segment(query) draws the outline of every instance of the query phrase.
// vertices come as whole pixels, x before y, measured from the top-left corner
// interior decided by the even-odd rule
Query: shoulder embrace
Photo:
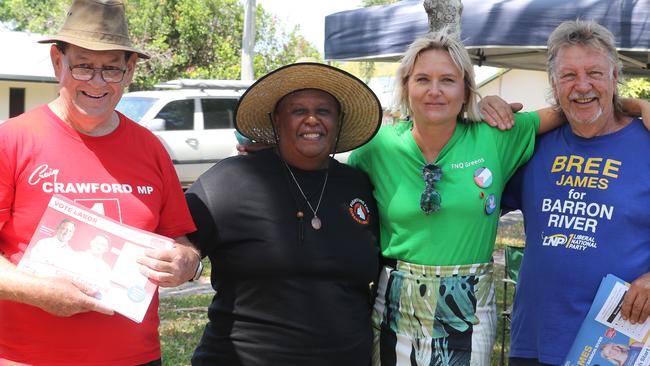
[[[529,112],[518,112],[514,114],[515,120],[515,126],[524,127],[528,127],[533,130],[537,131],[540,123],[540,117],[539,113],[535,111]]]

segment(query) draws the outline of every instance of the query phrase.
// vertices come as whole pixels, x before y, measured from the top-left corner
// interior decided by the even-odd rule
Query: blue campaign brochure
[[[642,324],[632,324],[622,319],[620,314],[623,298],[629,287],[627,283],[613,275],[609,274],[603,279],[587,316],[582,325],[565,361],[563,366],[585,366],[589,365],[608,366],[650,366],[650,320]]]

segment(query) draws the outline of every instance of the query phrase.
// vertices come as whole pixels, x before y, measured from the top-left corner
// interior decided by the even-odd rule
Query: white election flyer
[[[58,195],[54,195],[44,213],[25,253],[18,266],[22,270],[41,276],[65,276],[85,283],[98,290],[95,297],[115,311],[139,323],[143,320],[144,316],[157,289],[157,285],[139,272],[139,264],[135,261],[149,248],[169,248],[174,244],[171,239],[122,224]]]

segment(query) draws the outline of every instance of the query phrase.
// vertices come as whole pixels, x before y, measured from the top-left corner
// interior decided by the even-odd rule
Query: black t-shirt
[[[313,215],[279,157],[272,150],[225,159],[206,172],[186,193],[189,205],[198,230],[189,237],[212,262],[212,285],[217,292],[208,310],[209,322],[192,360],[194,365],[369,365],[372,337],[370,322],[371,297],[369,284],[375,280],[378,272],[378,216],[369,180],[363,172],[331,159],[328,180],[318,213],[323,225],[320,230],[314,230],[310,222]],[[314,208],[317,204],[326,171],[303,171],[292,167],[296,178]],[[304,219],[298,220],[297,210],[304,212]]]

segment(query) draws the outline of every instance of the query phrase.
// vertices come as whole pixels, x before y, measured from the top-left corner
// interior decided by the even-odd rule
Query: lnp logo
[[[544,236],[543,239],[542,245],[545,246],[552,246],[554,247],[560,245],[564,245],[567,241],[567,236],[563,234],[553,234],[555,235],[548,236]]]
[[[365,202],[359,198],[355,198],[350,202],[349,207],[349,211],[354,220],[360,224],[365,225],[369,224],[370,215],[369,210]]]
[[[542,245],[555,247],[560,246],[564,246],[565,248],[570,250],[585,251],[589,249],[597,249],[597,244],[595,238],[587,235],[577,235],[572,233],[567,236],[562,234],[556,234],[549,236],[542,236],[543,240]]]

